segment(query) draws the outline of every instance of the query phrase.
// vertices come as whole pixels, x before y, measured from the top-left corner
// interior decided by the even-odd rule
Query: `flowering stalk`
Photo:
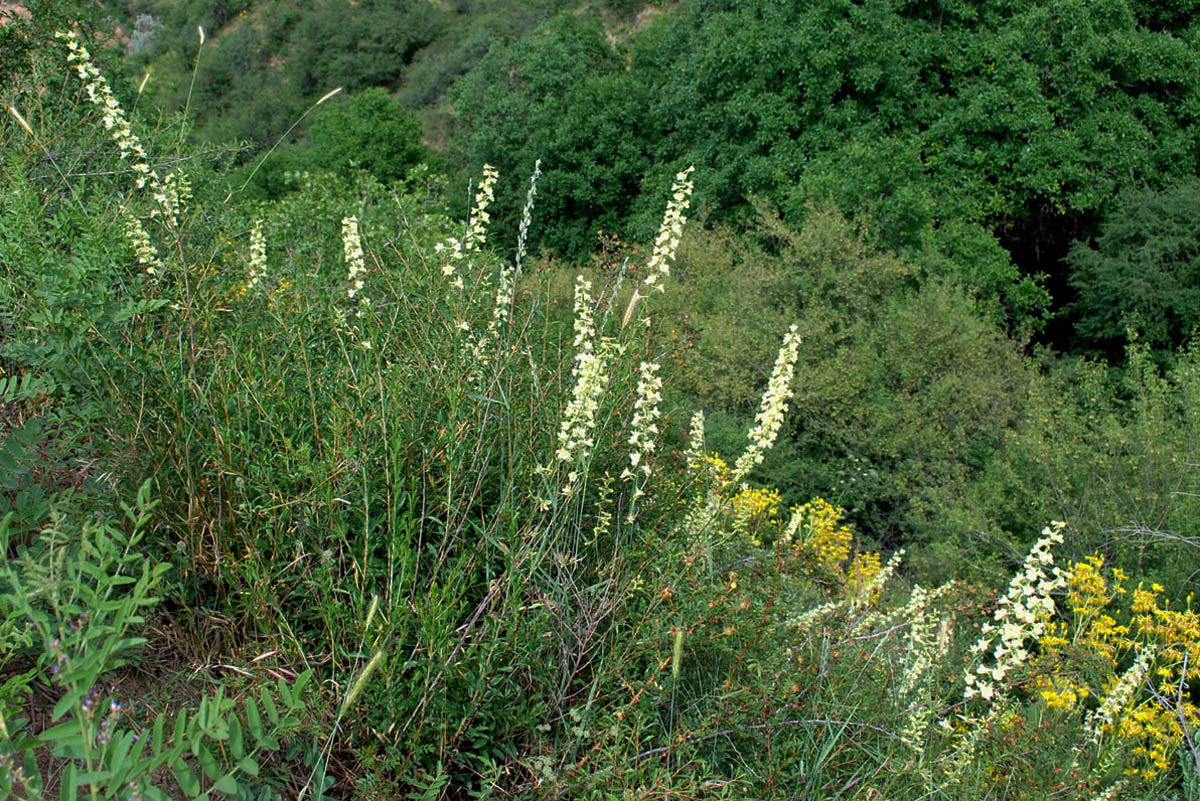
[[[666,291],[661,280],[670,274],[670,263],[674,258],[680,242],[682,231],[687,219],[685,213],[689,206],[694,184],[690,177],[695,167],[689,167],[676,175],[662,223],[659,230],[647,268],[647,274],[643,282],[647,293],[654,291]],[[640,287],[634,293],[623,317],[622,326],[627,325],[631,318],[640,298]]]
[[[486,241],[486,228],[490,218],[487,208],[494,199],[494,186],[498,178],[498,171],[490,165],[484,164],[482,170],[483,178],[476,193],[474,206],[469,219],[468,230],[462,249],[467,253],[480,251]]]
[[[92,62],[90,54],[74,32],[57,32],[55,37],[65,42],[68,49],[68,63],[72,66],[83,83],[90,101],[101,109],[103,124],[117,145],[121,159],[130,161],[132,170],[139,175],[134,183],[139,190],[149,185],[153,197],[159,207],[151,212],[152,218],[161,215],[174,228],[189,192],[186,182],[172,174],[162,177],[150,167],[146,151],[137,136],[133,133],[129,122],[102,73]]]
[[[1099,708],[1088,712],[1084,724],[1085,742],[1095,745],[1099,743],[1104,732],[1111,729],[1118,714],[1129,705],[1148,673],[1154,654],[1153,647],[1147,647],[1140,650],[1133,664],[1121,677],[1113,688],[1107,695]]]
[[[131,213],[126,208],[122,207],[121,212],[125,222],[124,231],[127,239],[134,248],[136,258],[150,277],[157,277],[161,274],[163,267],[157,251],[140,221]]]
[[[661,400],[662,378],[656,375],[660,365],[650,362],[640,362],[640,376],[631,427],[632,431],[629,441],[631,446],[630,459],[630,467],[622,474],[623,478],[632,478],[635,471],[641,471],[647,478],[652,471],[646,460],[655,447],[655,437],[658,433],[656,422],[660,416],[658,405]]]
[[[796,325],[792,325],[782,344],[756,419],[756,425],[749,433],[750,444],[735,464],[732,482],[737,483],[743,480],[753,468],[762,462],[766,451],[773,445],[779,434],[792,392],[791,386],[801,338]]]
[[[575,383],[571,399],[566,408],[558,437],[559,445],[555,455],[557,460],[571,464],[579,455],[586,457],[594,443],[593,432],[600,399],[607,384],[607,366],[602,354],[597,354],[594,342],[596,333],[595,322],[591,307],[591,283],[579,275],[575,289],[575,342],[576,356],[572,374]]]
[[[534,198],[536,194],[536,183],[541,174],[539,159],[532,175],[520,226],[516,257],[512,265],[507,264],[501,268],[494,302],[492,319],[489,324],[487,332],[474,344],[473,350],[476,375],[472,378],[477,378],[490,360],[489,348],[497,339],[500,327],[510,319],[516,279],[519,273],[526,246],[527,232],[530,225]]]
[[[1056,522],[1042,530],[1042,535],[1027,555],[1022,570],[1014,576],[1004,597],[999,600],[994,616],[995,623],[985,623],[981,629],[981,637],[972,648],[972,653],[990,657],[992,665],[980,664],[973,670],[967,669],[964,674],[964,700],[968,701],[977,696],[992,703],[998,691],[1003,692],[997,685],[1031,656],[1026,643],[1035,642],[1044,634],[1046,622],[1056,609],[1051,593],[1066,586],[1066,574],[1053,564],[1052,544],[1062,544],[1064,523]]]
[[[365,271],[364,256],[359,233],[358,222],[356,216],[349,216],[342,219],[342,235],[344,250],[344,256],[348,269],[348,279],[350,285],[347,291],[350,300],[355,302],[357,294],[362,291],[365,285],[362,275]],[[362,312],[361,307],[358,313],[361,317]]]
[[[257,288],[266,274],[266,245],[262,227],[262,220],[258,219],[251,230],[249,251],[248,278],[242,291],[243,295]]]
[[[65,42],[68,49],[68,61],[84,84],[89,100],[102,109],[102,122],[106,130],[110,132],[120,151],[120,157],[124,160],[133,157],[134,162],[133,169],[141,174],[137,181],[137,188],[143,188],[151,171],[147,161],[147,155],[137,136],[132,131],[129,122],[101,72],[92,62],[90,54],[80,42],[75,32],[57,32],[55,37]]]
[[[686,454],[686,462],[689,470],[694,470],[699,466],[704,455],[705,441],[704,432],[705,416],[703,410],[697,410],[692,416],[689,427],[689,444]]]
[[[930,598],[928,592],[918,584],[914,586],[907,608],[908,612],[905,617],[910,621],[904,669],[898,692],[901,704],[905,709],[905,721],[900,732],[902,742],[918,756],[922,753],[926,733],[933,716],[933,709],[928,696],[928,680],[938,643],[934,633],[935,625],[929,613]]]
[[[640,362],[640,375],[631,426],[632,431],[629,441],[631,448],[629,456],[630,464],[621,474],[622,479],[635,482],[630,511],[625,521],[632,525],[636,514],[636,502],[644,493],[644,481],[651,476],[649,457],[656,447],[656,437],[659,431],[656,423],[660,416],[659,404],[662,398],[661,391],[663,384],[662,378],[656,374],[660,365],[650,362]],[[637,472],[642,473],[642,479],[638,478]]]

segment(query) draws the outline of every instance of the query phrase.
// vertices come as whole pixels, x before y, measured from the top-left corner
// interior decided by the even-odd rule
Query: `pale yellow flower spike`
[[[741,482],[753,468],[763,461],[766,451],[772,447],[780,432],[792,392],[791,386],[801,341],[797,326],[792,325],[782,344],[756,419],[756,425],[749,433],[750,444],[735,464],[732,480],[735,484]]]

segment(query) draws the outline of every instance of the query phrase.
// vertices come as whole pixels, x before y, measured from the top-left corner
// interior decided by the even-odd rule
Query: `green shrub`
[[[1187,342],[1200,324],[1200,226],[1194,212],[1200,201],[1200,182],[1188,179],[1161,191],[1144,191],[1128,195],[1102,224],[1094,245],[1077,241],[1067,257],[1072,285],[1079,296],[1072,309],[1076,317],[1075,329],[1083,347],[1104,352],[1119,350],[1131,325],[1145,345],[1161,350],[1171,350]]]

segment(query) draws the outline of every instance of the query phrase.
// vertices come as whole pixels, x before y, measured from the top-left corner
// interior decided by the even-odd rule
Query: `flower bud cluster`
[[[964,672],[964,700],[970,700],[977,695],[990,703],[997,693],[997,683],[1003,682],[1010,673],[1031,657],[1027,644],[1037,641],[1045,631],[1046,622],[1056,609],[1051,593],[1067,586],[1067,574],[1053,565],[1051,545],[1063,543],[1063,523],[1056,522],[1046,528],[1027,556],[1022,568],[1011,581],[1006,595],[999,600],[993,623],[983,624],[980,638],[972,648],[972,653],[982,656],[986,662]]]
[[[686,453],[686,462],[689,470],[695,470],[700,464],[705,454],[705,437],[704,433],[705,417],[703,410],[693,412],[689,427],[689,444]]]
[[[641,471],[647,478],[652,473],[647,459],[656,447],[656,435],[660,432],[656,424],[660,415],[659,404],[662,398],[661,391],[663,384],[662,378],[656,374],[660,365],[650,362],[640,362],[640,375],[631,426],[632,431],[629,441],[631,448],[629,457],[631,466],[622,473],[622,479],[633,479],[636,471]]]
[[[482,170],[483,177],[475,196],[474,206],[469,219],[468,230],[462,249],[467,253],[480,251],[486,241],[486,230],[490,217],[487,208],[494,199],[494,186],[498,178],[498,171],[490,165],[484,164]]]
[[[133,247],[136,259],[148,275],[155,277],[161,275],[163,268],[162,262],[159,258],[157,250],[151,242],[147,233],[139,220],[127,210],[123,208],[122,213],[124,220],[124,232],[127,239]]]
[[[1083,726],[1086,737],[1086,742],[1094,744],[1099,742],[1103,733],[1111,729],[1117,716],[1129,705],[1148,674],[1154,654],[1153,647],[1145,647],[1139,651],[1134,663],[1125,672],[1106,696],[1099,707],[1088,712]]]
[[[665,291],[660,280],[670,274],[670,264],[678,248],[686,218],[685,213],[690,204],[690,197],[694,188],[694,183],[689,177],[695,167],[689,167],[676,175],[667,206],[654,246],[644,282],[648,290]]]
[[[532,210],[536,193],[536,187],[537,181],[541,174],[540,167],[540,158],[535,163],[535,167],[530,179],[530,185],[520,224],[514,267],[519,271],[526,251],[527,235],[531,222]]]
[[[926,733],[933,716],[933,708],[928,697],[928,679],[938,645],[936,633],[937,624],[928,612],[932,599],[931,594],[918,584],[914,586],[910,599],[907,605],[909,626],[904,668],[898,692],[900,702],[906,711],[905,719],[900,731],[901,741],[918,755],[922,750]]]
[[[344,258],[348,268],[348,279],[350,286],[347,291],[349,299],[354,301],[365,285],[362,276],[365,272],[364,254],[359,233],[357,216],[349,216],[342,219],[342,237],[344,249]]]
[[[266,274],[266,245],[262,227],[262,220],[260,219],[255,222],[250,234],[249,259],[247,274],[247,281],[243,290],[243,294],[250,292],[259,286]]]
[[[101,72],[92,62],[90,54],[74,32],[57,32],[55,37],[65,42],[68,49],[68,63],[74,68],[84,87],[90,101],[101,109],[102,123],[117,145],[121,160],[130,160],[132,170],[137,173],[136,186],[141,189],[149,185],[154,199],[160,207],[151,212],[151,216],[161,215],[174,227],[190,193],[186,180],[172,173],[162,177],[149,166],[147,154]]]
[[[102,749],[110,741],[115,726],[120,718],[122,708],[115,698],[110,700],[107,713],[99,724],[96,742]]]
[[[603,354],[596,351],[595,344],[596,329],[592,308],[591,283],[579,275],[577,279],[574,296],[575,330],[574,346],[576,350],[575,364],[572,372],[574,388],[560,427],[556,457],[559,461],[572,462],[579,455],[586,457],[594,445],[593,432],[600,399],[608,383],[607,364]]]
[[[742,481],[752,469],[763,461],[766,451],[775,443],[782,426],[792,392],[791,386],[801,340],[796,324],[792,325],[782,344],[756,419],[756,424],[749,434],[750,444],[735,464],[733,478],[734,483]]]

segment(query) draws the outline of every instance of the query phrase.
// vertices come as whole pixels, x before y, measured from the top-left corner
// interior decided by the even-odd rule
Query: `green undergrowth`
[[[765,215],[759,245],[735,243],[719,228],[683,234],[696,171],[665,176],[666,216],[648,258],[614,239],[592,267],[565,281],[557,264],[524,253],[545,198],[537,163],[515,177],[483,167],[465,224],[449,215],[442,180],[419,168],[385,184],[363,171],[278,170],[273,200],[250,197],[222,154],[190,146],[186,120],[128,117],[76,37],[43,41],[0,121],[0,307],[3,428],[0,443],[0,798],[898,798],[1196,798],[1195,708],[1186,683],[1197,676],[1200,622],[1181,597],[1188,584],[1165,524],[1134,540],[1106,537],[1097,527],[1153,500],[1188,496],[1185,440],[1197,374],[1188,351],[1165,371],[1136,346],[1120,387],[1096,364],[1041,371],[972,306],[968,290],[880,250],[833,209],[814,206],[800,233]],[[1142,492],[1080,496],[1072,488],[1132,452],[1156,479]],[[525,199],[517,231],[488,226],[498,184]],[[917,546],[911,570],[897,545]],[[505,236],[516,258],[496,254]]]

